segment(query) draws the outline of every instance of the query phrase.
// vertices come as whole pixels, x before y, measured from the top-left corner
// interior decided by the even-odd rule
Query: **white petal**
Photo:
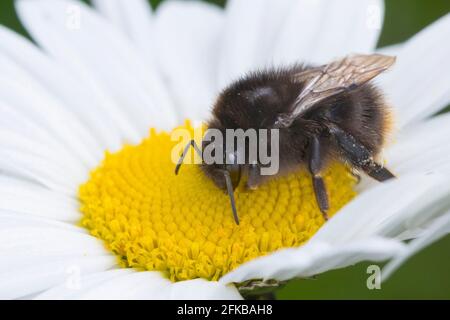
[[[111,110],[108,112],[102,112],[101,102],[91,87],[84,82],[76,78],[73,73],[69,72],[46,56],[36,47],[24,38],[1,26],[0,27],[0,61],[2,73],[12,79],[23,78],[41,85],[40,90],[44,90],[59,100],[63,106],[75,114],[90,130],[94,138],[98,139],[102,143],[102,150],[109,149],[115,150],[119,144],[120,140],[119,130],[112,121],[110,116]]]
[[[44,218],[31,215],[8,211],[0,209],[0,230],[11,230],[17,227],[19,228],[26,227],[41,228],[39,227],[48,228],[52,228],[64,230],[71,232],[76,232],[80,233],[87,234],[87,230],[70,223],[63,222],[52,219]]]
[[[153,57],[154,51],[154,43],[152,36],[153,18],[151,8],[146,0],[129,0],[125,2],[121,0],[93,0],[92,2],[97,9],[106,17],[124,32],[145,54],[146,58]]]
[[[34,121],[54,135],[62,143],[66,144],[73,152],[85,165],[90,166],[96,165],[102,152],[93,142],[92,137],[81,122],[61,106],[60,102],[56,100],[38,87],[34,86],[32,82],[20,82],[0,74],[0,103],[13,107],[19,112],[33,118]]]
[[[18,12],[21,19],[36,40],[50,53],[63,63],[73,72],[77,72],[85,79],[101,88],[107,88],[113,99],[127,111],[122,113],[125,119],[131,119],[140,130],[141,134],[146,134],[150,124],[162,128],[167,128],[174,125],[175,119],[169,96],[157,74],[142,58],[133,45],[116,29],[98,16],[85,5],[79,2],[64,0],[46,0],[36,1],[22,0],[17,3]],[[139,137],[130,136],[135,142]]]
[[[376,235],[394,237],[399,235],[407,230],[416,228],[442,213],[441,208],[449,204],[450,187],[445,178],[437,174],[420,174],[416,175],[410,175],[379,184],[358,196],[335,215],[314,235],[313,239],[335,243],[354,241]]]
[[[282,24],[294,2],[293,1],[249,0],[244,1],[236,0],[227,1],[226,12],[226,18],[224,38],[219,53],[219,88],[222,88],[249,71],[266,66],[272,59],[271,53],[277,36]]]
[[[102,15],[113,23],[124,32],[127,33],[128,29],[128,24],[131,20],[132,17],[128,16],[125,12],[127,7],[123,1],[119,0],[93,0],[92,4]],[[132,1],[126,1],[129,2],[134,2]]]
[[[380,48],[376,50],[378,53],[386,55],[397,56],[402,49],[403,49],[404,43],[400,43],[392,45],[391,45]]]
[[[239,292],[234,285],[228,285],[223,282],[208,281],[203,279],[193,279],[195,280],[183,281],[177,282],[172,285],[170,298],[178,300],[199,300],[203,299],[208,300],[241,300],[242,298]]]
[[[216,89],[216,73],[218,45],[223,25],[223,13],[217,6],[191,1],[165,1],[158,9],[154,27],[155,46],[157,59],[176,101],[180,114],[183,118],[198,119],[205,119],[209,114],[214,99],[217,94]]]
[[[79,220],[81,216],[78,209],[80,203],[73,198],[65,196],[28,182],[17,179],[0,176],[0,210],[18,213],[35,217],[40,217],[68,222],[75,222]]]
[[[100,285],[105,282],[107,282],[116,277],[133,272],[133,269],[114,269],[96,273],[90,274],[80,277],[79,285],[75,286],[69,286],[65,283],[55,286],[36,296],[34,299],[39,300],[65,300],[69,299],[71,300],[81,295],[85,292]]]
[[[402,131],[394,145],[385,152],[388,167],[397,175],[397,179],[382,185],[370,179],[366,179],[361,187],[364,192],[344,208],[322,228],[318,232],[317,237],[324,237],[330,241],[338,241],[338,239],[347,239],[375,234],[394,236],[404,238],[420,234],[422,227],[435,217],[443,214],[443,210],[449,205],[450,186],[445,178],[450,172],[450,144],[447,138],[450,134],[450,115],[444,114],[431,119]]]
[[[221,283],[198,279],[193,280],[176,282],[174,283],[162,276],[161,272],[139,271],[131,271],[124,274],[121,274],[105,281],[100,281],[99,285],[91,285],[87,288],[83,288],[78,293],[70,295],[73,298],[86,300],[99,299],[117,300],[152,299],[164,300],[171,299],[183,299],[187,300],[196,299],[242,299],[235,286],[228,286]]]
[[[322,17],[322,24],[318,33],[316,33],[317,40],[317,44],[305,60],[317,63],[324,63],[333,59],[353,53],[365,53],[372,52],[376,47],[377,42],[383,22],[384,12],[384,5],[383,1],[375,0],[368,0],[362,1],[358,0],[346,1],[333,0],[331,3],[327,1],[326,13]]]
[[[0,151],[0,170],[4,173],[14,176],[20,177],[24,177],[33,181],[41,184],[56,192],[69,196],[75,197],[78,184],[78,179],[70,179],[61,168],[54,166],[46,160],[41,158],[38,156],[25,152],[21,152],[4,149]]]
[[[450,114],[444,114],[432,118],[419,124],[412,125],[401,131],[397,138],[397,142],[386,150],[385,156],[388,161],[388,165],[393,168],[398,176],[402,176],[409,173],[426,172],[430,173],[435,172],[440,172],[444,174],[449,172],[450,148],[450,142],[448,138],[450,135]]]
[[[27,263],[23,263],[13,268],[9,271],[0,273],[0,299],[14,299],[19,298],[43,291],[58,284],[64,283],[68,286],[77,286],[81,277],[86,274],[106,270],[115,265],[115,258],[111,256],[87,257],[79,256],[79,257],[41,258],[34,259],[29,258]]]
[[[263,257],[258,258],[246,263],[222,277],[219,282],[223,283],[240,282],[251,279],[261,279],[265,280],[269,279],[286,280],[295,277],[309,277],[333,269],[342,268],[363,261],[383,261],[393,256],[403,250],[403,246],[401,242],[389,239],[376,237],[365,239],[360,241],[341,244],[332,244],[327,242],[317,241],[311,241],[304,245],[298,248],[292,248],[281,250]]]
[[[23,135],[0,127],[0,154],[12,154],[29,155],[43,160],[47,166],[50,166],[54,169],[52,173],[59,173],[63,179],[63,181],[73,186],[76,186],[87,178],[88,169],[73,161],[73,158],[50,145],[50,146],[39,141],[32,141],[32,136]]]
[[[97,299],[106,299],[110,300],[123,299],[167,299],[171,284],[173,284],[167,279],[162,277],[162,275],[158,272],[134,272],[126,274],[110,280],[83,292],[82,292],[75,298],[88,300]]]
[[[83,164],[73,151],[65,145],[47,130],[29,118],[29,114],[20,113],[17,109],[13,107],[0,102],[0,129],[4,133],[0,135],[3,148],[10,148],[24,151],[31,146],[34,150],[30,153],[39,154],[43,157],[55,161],[59,162],[59,166],[63,166],[69,174],[77,175],[83,177],[87,172],[87,166]],[[17,140],[22,141],[22,143],[17,143]],[[8,134],[12,139],[7,138]]]
[[[278,64],[286,65],[298,62],[312,60],[311,53],[313,52],[314,46],[317,40],[317,33],[325,22],[324,17],[327,6],[327,1],[307,0],[296,1],[296,3],[287,17],[274,48],[274,62]]]
[[[278,40],[275,45],[274,62],[284,64],[290,64],[303,61],[313,63],[325,63],[336,58],[353,53],[364,53],[371,52],[375,49],[383,21],[384,13],[384,5],[382,0],[338,0],[303,0],[298,1],[291,11],[282,29]]]
[[[383,281],[387,280],[403,263],[419,251],[442,238],[450,233],[450,211],[448,213],[434,220],[432,224],[422,233],[420,237],[415,240],[411,241],[407,246],[407,248],[385,266],[382,272]]]
[[[16,226],[9,228],[4,228],[0,234],[0,256],[6,260],[9,260],[5,257],[15,258],[22,257],[39,257],[44,260],[46,256],[65,255],[96,256],[105,255],[109,255],[101,241],[87,234],[84,234],[77,231],[65,230],[61,228],[27,226]]]
[[[401,50],[397,55],[397,63],[391,71],[380,81],[397,113],[396,118],[399,127],[421,120],[433,114],[450,103],[450,66],[448,59],[450,55],[450,44],[447,40],[450,36],[450,13],[420,32],[402,46]]]
[[[382,156],[385,160],[387,166],[400,178],[412,174],[428,174],[432,173],[441,174],[446,174],[450,173],[450,144],[447,138],[450,134],[450,114],[443,114],[422,122],[418,124],[414,124],[400,131],[396,138],[394,143],[385,149]],[[357,187],[359,191],[367,190],[379,183],[364,176],[362,180]]]
[[[0,169],[2,173],[26,178],[46,186],[56,192],[63,193],[68,195],[74,197],[80,184],[87,179],[88,169],[73,158],[73,155],[67,153],[63,146],[59,149],[61,144],[51,139],[46,138],[46,134],[36,126],[26,127],[30,123],[21,117],[16,118],[14,114],[3,112],[4,117],[0,121],[1,126],[8,126],[2,121],[19,120],[9,124],[13,125],[11,129],[0,129],[1,136],[0,141]],[[3,104],[0,101],[0,111],[6,111]],[[43,141],[39,141],[39,133],[43,137]],[[20,131],[24,132],[12,132],[9,130]],[[36,137],[31,133],[37,133]]]

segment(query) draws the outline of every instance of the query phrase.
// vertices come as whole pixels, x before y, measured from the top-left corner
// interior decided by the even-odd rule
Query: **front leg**
[[[322,150],[318,136],[314,136],[310,141],[310,145],[309,150],[310,154],[309,159],[309,170],[312,176],[312,181],[315,194],[316,200],[325,220],[328,220],[328,216],[327,214],[329,207],[328,197],[325,184],[323,179],[321,175],[324,164],[324,155],[322,154]]]

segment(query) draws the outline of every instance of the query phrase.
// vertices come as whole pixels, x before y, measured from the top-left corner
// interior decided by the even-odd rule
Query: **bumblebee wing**
[[[281,116],[277,121],[276,126],[281,127],[289,126],[296,118],[308,110],[316,103],[327,98],[345,91],[354,89],[366,83],[391,67],[395,61],[395,57],[377,54],[369,55],[353,55],[333,62],[329,64],[303,71],[293,76],[294,81],[302,82],[306,84],[297,98],[290,113]]]

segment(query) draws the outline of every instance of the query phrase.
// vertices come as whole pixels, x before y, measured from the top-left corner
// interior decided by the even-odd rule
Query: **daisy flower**
[[[225,9],[197,1],[166,1],[153,13],[144,0],[93,0],[94,8],[73,0],[21,0],[16,2],[17,12],[35,43],[0,26],[0,258],[0,298],[75,299],[237,299],[262,286],[270,286],[295,278],[305,278],[366,260],[381,261],[392,259],[385,269],[386,277],[418,250],[447,233],[450,227],[450,185],[447,179],[450,169],[450,114],[431,117],[450,102],[449,63],[450,15],[445,16],[404,43],[380,50],[397,57],[397,66],[377,80],[395,110],[397,135],[384,152],[384,158],[398,178],[380,185],[364,179],[358,184],[342,165],[333,165],[324,176],[329,187],[332,218],[325,223],[314,201],[309,176],[302,171],[267,183],[253,193],[235,193],[242,224],[235,226],[227,198],[194,166],[183,166],[183,174],[175,178],[169,155],[174,143],[169,135],[177,126],[194,132],[198,126],[184,120],[205,120],[219,91],[247,71],[270,65],[285,65],[295,62],[325,63],[349,53],[374,53],[382,24],[383,2],[375,0],[342,1],[318,0],[229,0]]]

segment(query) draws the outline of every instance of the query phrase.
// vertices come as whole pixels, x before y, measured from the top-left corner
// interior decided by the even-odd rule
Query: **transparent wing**
[[[294,106],[290,113],[280,116],[276,124],[279,127],[289,126],[295,119],[306,111],[312,106],[318,102],[327,98],[345,91],[354,89],[366,83],[392,66],[396,59],[395,57],[377,54],[369,55],[352,55],[325,65],[307,70],[294,75],[294,81],[305,82],[305,87],[295,101]]]

